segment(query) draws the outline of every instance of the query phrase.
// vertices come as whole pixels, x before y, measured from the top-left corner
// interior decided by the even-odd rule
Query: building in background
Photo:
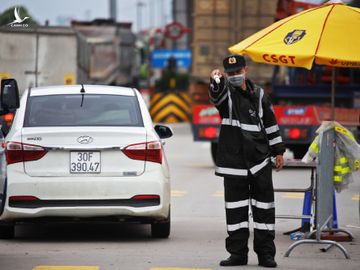
[[[190,48],[192,51],[192,67],[191,74],[194,82],[207,82],[210,72],[213,68],[221,66],[222,60],[228,53],[228,47],[251,35],[260,29],[271,24],[274,20],[278,0],[255,0],[251,1],[239,0],[174,0],[173,5],[173,13],[174,21],[179,22],[185,26],[191,28],[190,34],[183,37],[176,42],[176,48]],[[272,67],[250,62],[249,60],[249,65],[252,71],[251,75],[253,79],[259,82],[267,82],[271,77],[272,71]]]

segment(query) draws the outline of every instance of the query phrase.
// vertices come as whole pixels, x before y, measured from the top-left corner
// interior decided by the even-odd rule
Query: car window
[[[107,95],[85,94],[83,98],[81,94],[77,95],[72,94],[70,95],[56,95],[34,96],[29,97],[27,104],[26,112],[25,116],[24,127],[57,126],[143,126],[143,123],[138,102],[136,96]]]

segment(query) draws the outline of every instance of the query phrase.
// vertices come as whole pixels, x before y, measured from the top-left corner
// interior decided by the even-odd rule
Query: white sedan
[[[5,139],[6,174],[1,192],[3,204],[0,208],[0,238],[10,238],[14,236],[14,228],[17,221],[44,220],[68,220],[79,219],[128,220],[151,224],[152,237],[167,238],[170,233],[170,182],[168,165],[165,157],[162,139],[172,136],[172,131],[166,126],[158,125],[154,127],[146,106],[141,96],[137,90],[130,88],[94,85],[73,85],[32,88],[24,91],[11,128]],[[6,109],[6,97],[1,102]]]

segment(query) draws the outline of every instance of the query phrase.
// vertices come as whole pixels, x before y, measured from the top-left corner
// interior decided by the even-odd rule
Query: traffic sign
[[[190,50],[182,49],[178,49],[172,50],[164,49],[162,50],[153,50],[151,54],[151,67],[156,68],[166,68],[168,65],[168,60],[170,57],[174,57],[177,61],[177,67],[184,68],[189,68],[191,65],[191,58],[192,58]]]
[[[178,22],[174,22],[167,24],[165,27],[165,36],[173,40],[176,40],[180,38],[186,33],[190,32],[190,29]]]

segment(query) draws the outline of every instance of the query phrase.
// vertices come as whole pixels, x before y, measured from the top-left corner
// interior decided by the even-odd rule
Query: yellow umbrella
[[[348,6],[338,0],[334,0],[315,8],[309,9],[276,22],[235,45],[230,47],[229,51],[234,54],[246,54],[255,62],[293,67],[303,67],[311,70],[314,61],[317,64],[335,67],[352,68],[360,67],[360,9]],[[332,118],[335,119],[335,70],[333,67],[332,78],[332,92],[331,99],[332,109]]]
[[[281,20],[256,33],[239,43],[229,48],[229,51],[234,54],[246,54],[255,62],[294,67],[303,67],[311,70],[314,61],[318,64],[336,67],[360,67],[360,9],[348,6],[339,1],[330,1],[327,3],[315,8],[309,9]]]

